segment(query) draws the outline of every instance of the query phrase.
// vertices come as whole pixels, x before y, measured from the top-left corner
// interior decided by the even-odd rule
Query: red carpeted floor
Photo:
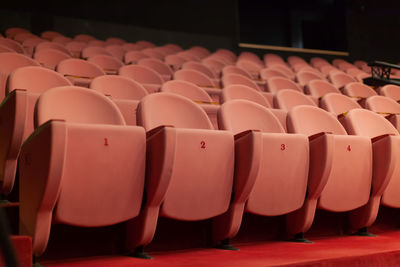
[[[261,232],[269,232],[281,228],[283,219],[268,220],[255,216],[251,216],[246,219],[238,236],[233,243],[241,251],[228,251],[210,248],[193,247],[185,250],[176,248],[176,244],[189,239],[188,233],[178,225],[168,222],[161,222],[160,228],[164,234],[163,238],[160,231],[152,246],[146,250],[155,258],[151,260],[145,260],[118,255],[76,257],[76,252],[74,257],[50,256],[53,252],[39,260],[43,266],[53,267],[60,266],[94,266],[111,266],[115,267],[124,266],[400,266],[400,242],[399,211],[387,209],[386,216],[381,215],[379,221],[370,229],[377,237],[363,237],[343,234],[343,227],[347,216],[320,212],[311,230],[307,235],[313,244],[294,243],[276,240],[283,238],[276,238],[271,235],[268,240]],[[179,229],[180,236],[174,230]],[[57,246],[54,240],[52,245]],[[166,227],[171,231],[165,231]],[[197,234],[193,231],[192,236]],[[267,227],[262,229],[262,225]],[[62,252],[67,255],[67,251]]]

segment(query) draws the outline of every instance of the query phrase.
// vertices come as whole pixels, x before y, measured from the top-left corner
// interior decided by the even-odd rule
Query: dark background
[[[122,0],[98,1],[74,1],[27,0],[23,1],[2,1],[0,9],[0,30],[15,26],[28,28],[36,34],[46,30],[56,30],[68,36],[73,36],[79,33],[87,33],[102,39],[112,36],[121,37],[129,41],[148,40],[160,45],[170,42],[179,44],[185,48],[195,45],[202,45],[212,50],[222,47],[239,52],[238,43],[247,43],[342,51],[348,51],[350,55],[349,59],[384,60],[395,63],[400,62],[400,1],[354,0],[241,0],[171,0],[167,1],[157,0],[136,1]],[[253,50],[261,54],[269,52],[265,50]],[[306,58],[313,55],[301,54]]]

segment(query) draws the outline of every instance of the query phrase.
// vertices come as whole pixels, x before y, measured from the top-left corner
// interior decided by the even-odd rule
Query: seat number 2
[[[206,147],[206,145],[205,141],[201,141],[200,144],[202,146],[199,146],[203,149],[207,148]]]

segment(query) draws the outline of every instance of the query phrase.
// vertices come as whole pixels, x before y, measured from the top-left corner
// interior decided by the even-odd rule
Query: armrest
[[[147,134],[147,151],[146,182],[145,186],[147,194],[147,201],[146,205],[151,206],[159,206],[164,198],[166,192],[168,188],[170,181],[175,158],[176,136],[176,130],[171,126],[160,126],[150,130]]]
[[[261,165],[262,155],[262,133],[259,131],[248,130],[237,134],[234,136],[235,140],[235,175],[233,195],[232,201],[236,203],[244,203],[248,198],[252,190],[258,174]]]
[[[24,132],[27,109],[28,109],[28,98],[25,90],[21,90],[17,89],[10,92],[0,105],[0,158],[2,159],[0,162],[0,185],[0,192],[6,194],[10,193],[14,184],[17,166],[17,160],[24,137]]]
[[[21,149],[19,165],[20,175],[20,233],[33,236],[33,250],[35,255],[38,256],[43,253],[47,245],[52,221],[52,215],[61,187],[65,153],[66,147],[66,134],[67,130],[65,122],[60,121],[49,121],[37,128],[31,136],[26,140]]]
[[[389,136],[396,136],[393,134],[382,134],[384,135],[377,136],[371,139],[371,142],[374,143],[384,138],[387,138]]]
[[[309,141],[313,140],[327,134],[333,134],[330,132],[320,132],[315,134],[314,134],[308,137],[309,139]]]
[[[334,148],[334,144],[333,135],[325,133],[318,133],[309,137],[310,151],[310,166],[309,170],[308,193],[308,199],[314,199],[318,198],[326,184],[331,171],[332,165],[333,156]]]

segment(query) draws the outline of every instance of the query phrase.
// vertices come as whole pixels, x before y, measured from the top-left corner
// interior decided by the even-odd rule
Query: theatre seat
[[[280,109],[284,109],[282,110],[288,111],[294,107],[296,106],[303,105],[317,106],[313,100],[308,96],[298,91],[293,90],[289,89],[282,89],[284,90],[279,90],[274,96],[274,107]]]
[[[368,97],[377,95],[377,92],[370,87],[364,84],[357,82],[352,82],[347,84],[346,84],[343,89],[342,88],[344,94],[353,98],[354,98],[360,102],[363,107],[365,103],[365,98],[369,98]]]
[[[400,167],[398,169],[400,152],[400,140],[399,133],[388,121],[378,114],[369,110],[361,109],[353,109],[343,116],[343,123],[348,133],[353,135],[366,137],[371,140],[373,152],[373,173],[372,188],[368,203],[359,208],[354,212],[350,214],[350,220],[352,229],[356,230],[371,226],[376,219],[380,204],[392,208],[400,208],[400,196],[399,192],[400,184]]]
[[[273,77],[269,79],[268,78],[266,85],[266,91],[268,91],[275,94],[276,93],[280,90],[286,89],[290,89],[298,91],[303,93],[303,88],[292,81],[286,78],[280,77]]]
[[[60,73],[70,80],[73,84],[77,86],[88,87],[91,81],[96,77],[101,76],[106,74],[100,67],[93,63],[80,59],[71,58],[73,59],[67,59],[59,62],[55,70]]]
[[[142,98],[148,94],[147,90],[140,84],[130,78],[119,75],[105,75],[94,78],[89,87],[90,88],[99,91],[105,95],[110,96],[113,101],[118,107],[123,115],[127,125],[136,125],[136,120],[137,106],[139,102]]]
[[[343,73],[339,71],[338,72],[334,71],[335,72],[329,72],[328,78],[331,83],[336,87],[339,89],[340,89],[349,83],[356,82],[356,81],[354,78],[347,74]]]
[[[108,55],[98,54],[99,55],[94,55],[89,57],[86,61],[91,62],[95,64],[101,68],[107,74],[112,75],[117,74],[120,67],[124,66],[123,62],[116,58],[112,56]]]
[[[249,78],[244,76],[240,74],[236,74],[232,73],[232,74],[225,75],[222,77],[222,81],[223,87],[226,87],[232,85],[238,85],[238,84],[247,86],[259,91],[264,91],[264,84],[258,84],[254,81]]]
[[[315,80],[322,80],[321,76],[314,72],[310,71],[303,70],[305,71],[300,71],[297,73],[296,74],[296,81],[302,86],[304,86],[310,82],[310,81]]]
[[[153,58],[145,58],[138,61],[138,65],[141,65],[146,66],[150,68],[155,71],[162,76],[164,82],[171,80],[173,75],[173,72],[169,66],[163,62],[157,59]]]
[[[158,73],[152,69],[146,66],[138,65],[127,65],[120,68],[118,73],[122,76],[128,77],[143,85],[149,93],[151,93],[158,92],[162,85],[164,81],[159,73]]]
[[[147,179],[145,187],[146,201],[142,207],[139,217],[128,223],[126,237],[127,245],[130,250],[138,249],[150,243],[153,238],[156,229],[158,217],[163,216],[171,219],[187,221],[196,221],[210,219],[225,213],[228,209],[232,191],[234,159],[234,144],[233,135],[226,131],[215,131],[204,110],[185,97],[174,94],[163,92],[146,96],[139,104],[138,113],[138,124],[144,127],[147,132]]]
[[[380,90],[380,94],[384,96],[389,97],[398,102],[400,99],[400,86],[392,85],[384,85]]]
[[[342,94],[338,93],[328,93],[321,98],[320,103],[320,107],[329,112],[330,112],[336,116],[340,116],[339,115],[347,112],[352,109],[357,108],[361,108],[361,105],[354,99]]]
[[[308,82],[308,83],[304,88],[305,93],[319,98],[329,93],[340,93],[340,92],[337,88],[327,81],[323,80],[313,80]]]
[[[20,164],[20,234],[32,236],[33,242],[33,251],[35,256],[39,256],[46,250],[52,223],[59,223],[82,227],[99,227],[120,223],[136,217],[139,213],[142,202],[145,168],[146,142],[144,128],[125,125],[125,121],[115,104],[105,96],[96,91],[78,87],[57,87],[47,91],[40,96],[35,113],[36,129],[21,149]]]
[[[51,48],[47,49],[42,49],[34,53],[34,59],[38,62],[43,66],[52,70],[56,70],[55,69],[58,63],[66,59],[72,58],[71,57],[71,56],[60,51],[55,49],[49,49]]]
[[[372,151],[370,139],[366,137],[348,135],[343,127],[335,117],[335,116],[319,108],[310,106],[298,106],[293,108],[289,111],[287,120],[288,132],[304,134],[309,136],[310,153],[310,166],[308,184],[308,192],[303,206],[298,210],[288,215],[287,225],[289,234],[296,234],[303,233],[309,229],[313,221],[316,208],[334,212],[351,212],[363,206],[368,202],[371,190],[372,166]]]
[[[223,104],[218,115],[221,129],[231,131],[235,136],[235,177],[234,190],[229,211],[214,220],[213,234],[215,240],[219,241],[233,238],[238,231],[241,224],[243,212],[247,212],[263,216],[276,216],[288,214],[298,209],[303,205],[307,189],[309,161],[309,150],[307,136],[302,134],[286,134],[283,128],[273,113],[261,105],[245,100],[233,100]]]
[[[389,120],[395,128],[399,131],[400,129],[400,104],[398,103],[394,100],[388,97],[375,95],[375,96],[368,97],[365,102],[365,108],[377,113]]]
[[[217,113],[220,107],[219,103],[213,102],[213,101],[206,91],[192,83],[181,80],[172,80],[164,83],[161,89],[161,92],[167,92],[177,94],[189,98],[203,108],[212,123],[215,130],[219,130],[217,118]]]
[[[0,105],[0,132],[0,186],[1,184],[0,192],[4,194],[10,193],[13,187],[16,174],[18,156],[20,151],[21,145],[32,132],[34,128],[33,124],[34,120],[33,115],[36,101],[40,94],[49,89],[56,86],[71,85],[69,81],[61,75],[55,72],[39,66],[30,66],[20,68],[11,73],[7,85],[7,96]]]

